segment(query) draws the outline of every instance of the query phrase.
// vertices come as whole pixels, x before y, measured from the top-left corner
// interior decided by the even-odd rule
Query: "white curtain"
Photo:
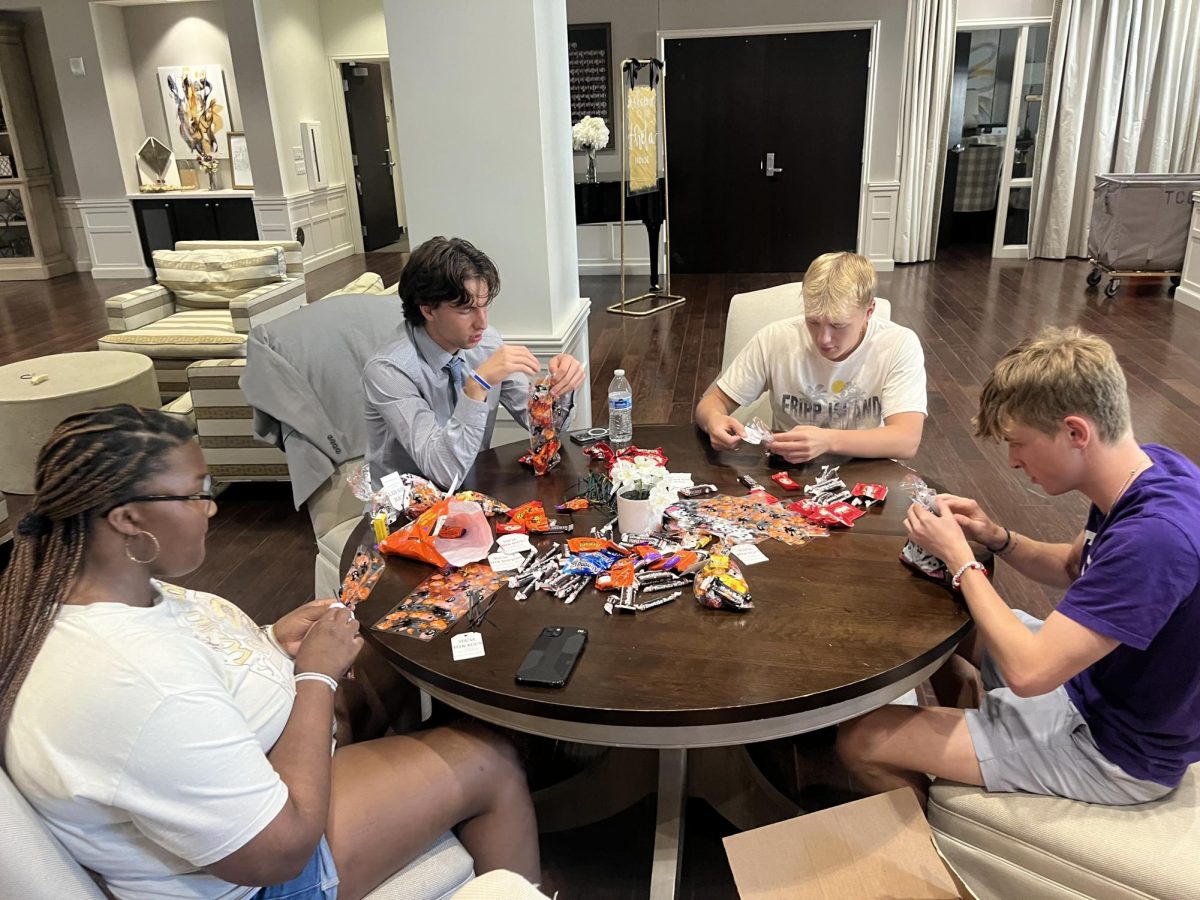
[[[911,0],[908,12],[905,75],[901,113],[901,169],[894,257],[897,262],[915,262],[933,259],[935,250],[942,191],[955,42],[956,0]]]
[[[1193,0],[1057,0],[1050,40],[1046,95],[1034,169],[1035,192],[1030,237],[1030,256],[1057,258],[1086,255],[1094,175],[1113,173],[1187,173],[1200,171],[1200,5]]]

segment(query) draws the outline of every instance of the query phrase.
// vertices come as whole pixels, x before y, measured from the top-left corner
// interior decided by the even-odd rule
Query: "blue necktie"
[[[462,358],[457,356],[452,356],[445,367],[449,371],[452,397],[452,406],[455,406],[464,384],[464,362]]]

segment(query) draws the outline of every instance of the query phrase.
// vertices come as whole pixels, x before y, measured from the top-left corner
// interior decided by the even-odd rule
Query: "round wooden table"
[[[807,732],[855,717],[894,700],[925,680],[945,661],[972,626],[967,614],[946,589],[914,576],[898,561],[909,495],[900,485],[909,470],[888,460],[822,460],[842,463],[842,480],[886,483],[890,495],[848,528],[795,548],[770,539],[759,545],[769,561],[743,568],[756,607],[744,613],[703,608],[686,593],[673,603],[634,615],[606,615],[601,594],[589,588],[570,606],[540,591],[521,603],[503,586],[482,628],[486,656],[452,662],[449,635],[427,642],[368,629],[434,570],[427,565],[391,557],[379,584],[358,612],[367,639],[423,691],[479,719],[532,734],[612,747],[657,749],[659,824],[651,897],[672,897],[678,876],[679,824],[688,790],[703,796],[741,827],[763,823],[749,808],[727,766],[736,764],[754,779],[741,745]],[[713,482],[724,494],[746,494],[736,476],[749,473],[787,503],[786,493],[768,478],[776,471],[760,449],[749,446],[717,454],[694,426],[641,426],[633,435],[639,448],[664,447],[671,472],[690,472],[696,483]],[[552,512],[567,491],[595,465],[576,444],[566,444],[561,465],[540,479],[516,462],[523,446],[507,445],[482,453],[466,485],[515,506],[536,498],[561,522],[571,517]],[[588,629],[588,643],[564,689],[520,686],[513,677],[535,637],[547,625]],[[590,510],[574,514],[576,536],[607,520],[605,513]],[[716,793],[697,789],[696,764],[719,775]],[[731,747],[706,762],[694,753],[692,783],[688,782],[689,749]],[[812,482],[820,465],[787,466],[797,484]],[[345,548],[343,569],[368,530],[365,522]],[[617,756],[610,764],[619,780],[634,781]],[[795,810],[775,794],[777,813]],[[535,546],[571,535],[534,538]],[[450,630],[451,635],[470,629],[464,620]]]

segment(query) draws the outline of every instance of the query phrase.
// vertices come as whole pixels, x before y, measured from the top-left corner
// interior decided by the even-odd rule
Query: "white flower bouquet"
[[[572,126],[572,144],[574,150],[589,150],[593,152],[607,147],[610,137],[610,132],[603,118],[592,116],[585,116],[579,122]]]

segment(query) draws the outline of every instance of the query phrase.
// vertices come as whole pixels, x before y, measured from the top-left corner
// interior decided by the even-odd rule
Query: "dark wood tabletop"
[[[516,713],[568,721],[636,727],[731,724],[800,713],[857,698],[903,680],[949,652],[971,629],[969,616],[948,590],[911,574],[897,559],[905,540],[902,522],[910,497],[900,486],[909,470],[888,460],[821,460],[842,463],[842,480],[886,483],[891,494],[853,525],[795,548],[769,539],[759,545],[770,561],[742,568],[753,595],[755,609],[742,613],[703,608],[691,597],[690,588],[677,601],[636,615],[606,615],[601,594],[589,588],[571,606],[540,591],[521,603],[503,586],[481,630],[487,655],[458,663],[451,660],[450,636],[470,629],[464,620],[429,642],[369,629],[434,570],[428,565],[393,557],[370,598],[358,608],[366,638],[405,673],[451,694]],[[671,472],[690,472],[696,483],[711,482],[730,495],[747,493],[736,480],[739,474],[754,475],[777,496],[785,495],[768,477],[785,468],[799,484],[812,481],[820,465],[786,466],[750,446],[718,454],[693,426],[641,426],[634,431],[637,447],[664,447]],[[524,447],[515,443],[482,453],[466,485],[515,506],[539,498],[552,517],[566,490],[595,464],[577,444],[566,444],[561,465],[540,479],[516,462]],[[518,685],[513,677],[535,637],[547,625],[587,628],[588,643],[565,688],[555,689]],[[575,514],[575,535],[584,535],[608,516],[592,509]],[[365,521],[345,548],[343,569],[368,531]],[[571,535],[532,539],[536,545]]]

